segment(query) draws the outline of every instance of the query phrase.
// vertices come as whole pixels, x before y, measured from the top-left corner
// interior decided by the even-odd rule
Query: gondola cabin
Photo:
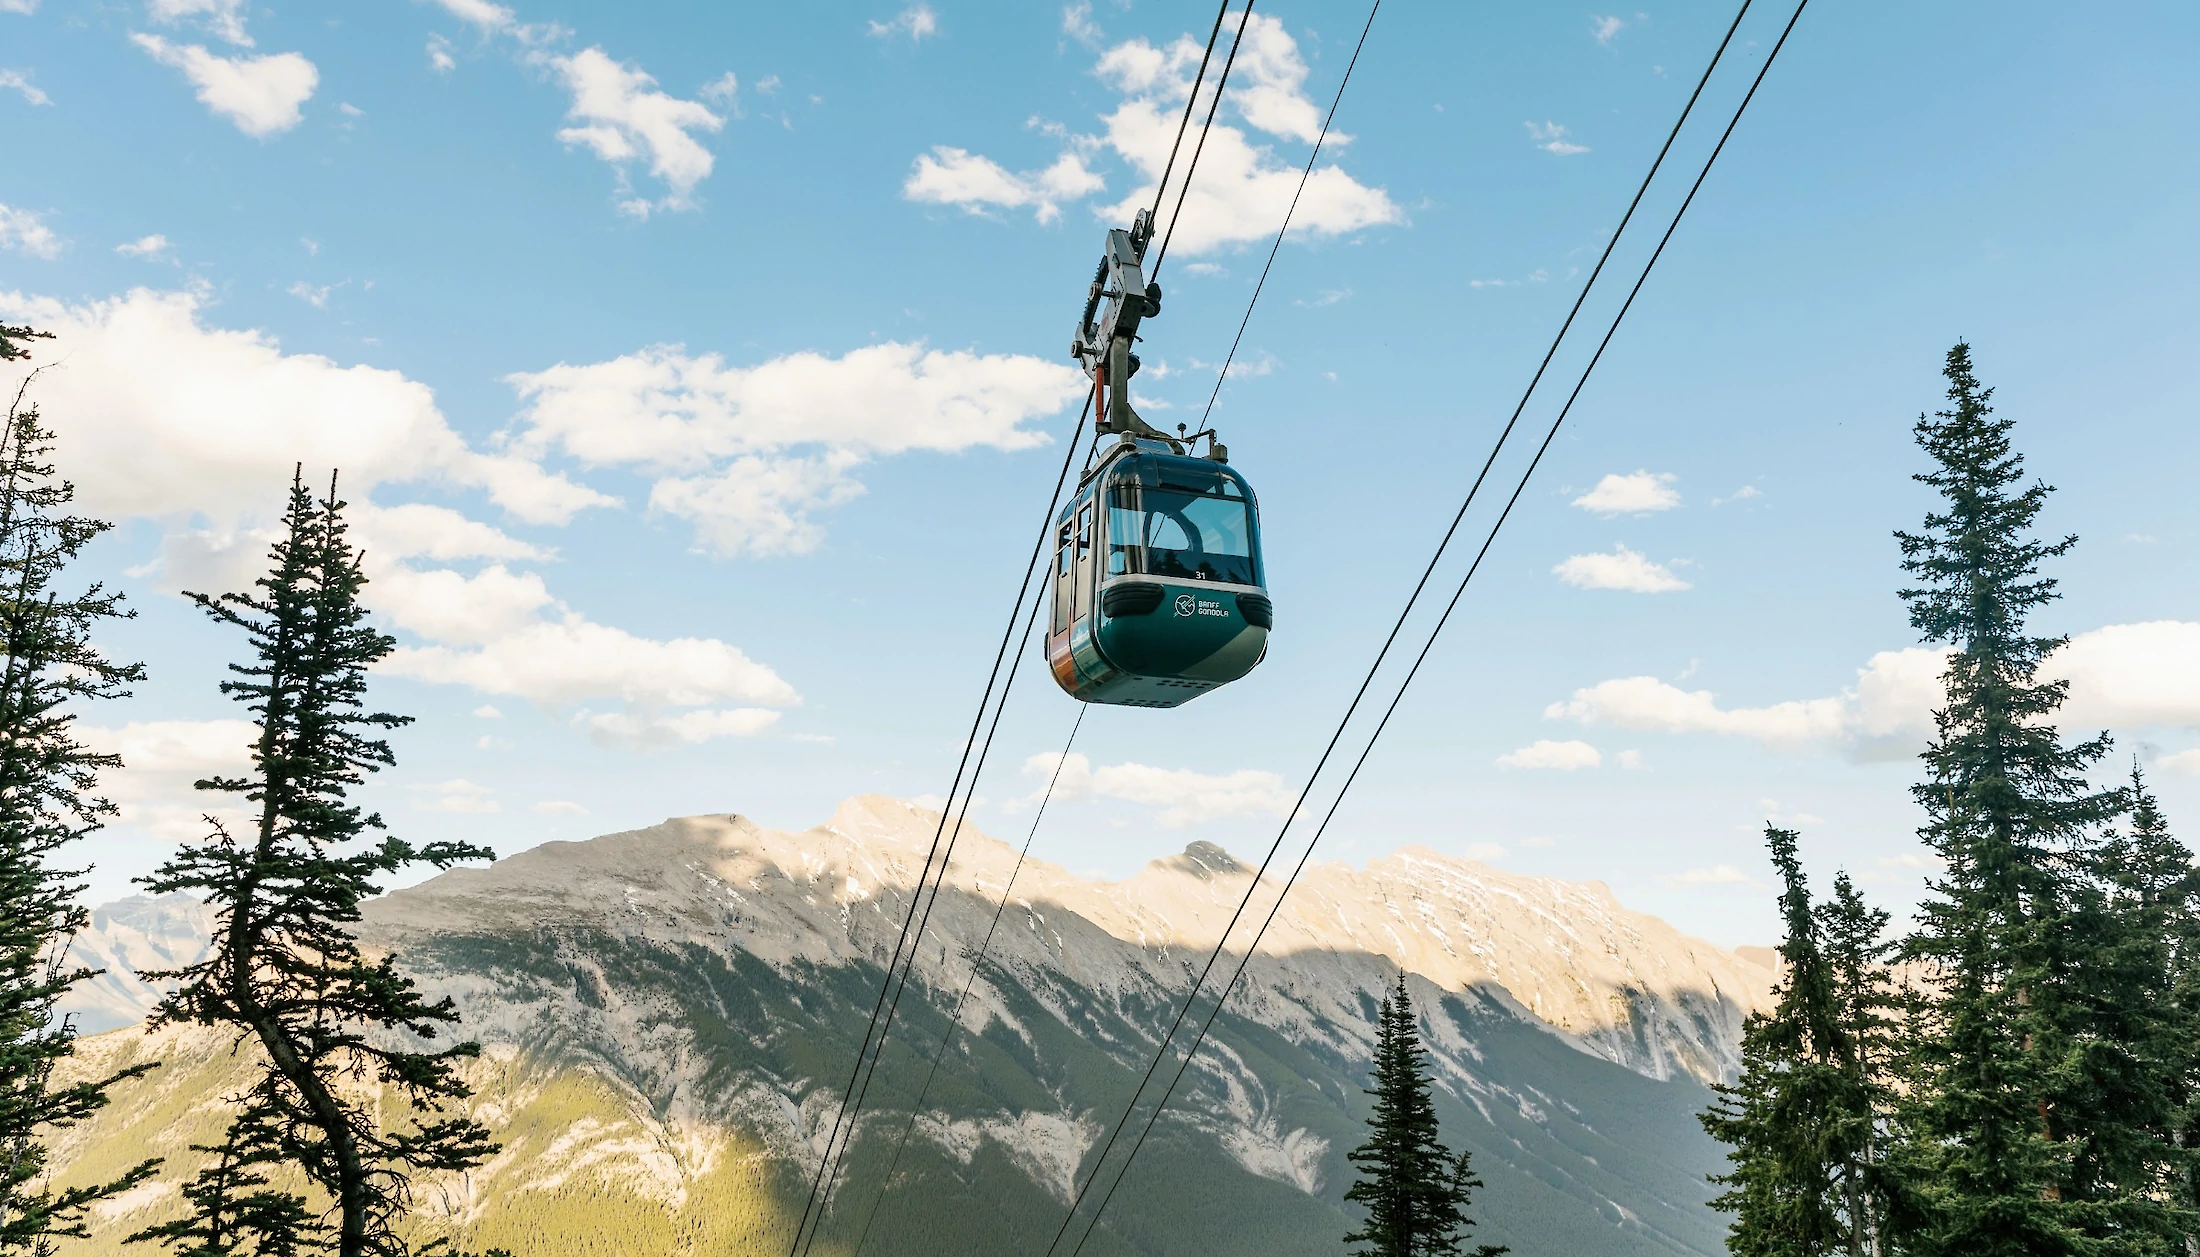
[[[1256,499],[1244,478],[1219,459],[1176,453],[1168,442],[1124,439],[1086,476],[1058,519],[1047,655],[1053,676],[1065,691],[1084,702],[1169,709],[1248,674],[1264,656],[1273,613],[1262,570]]]

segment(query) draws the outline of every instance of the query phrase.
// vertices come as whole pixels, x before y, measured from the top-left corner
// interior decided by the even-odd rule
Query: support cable
[[[1800,1],[1684,198],[1543,439],[1423,645],[1346,778],[1222,990],[1097,1208],[1071,1256],[1081,1251],[1136,1156],[1245,971],[1280,908],[1342,804],[1455,610],[1584,388],[1742,118],[1809,1]]]
[[[923,896],[924,883],[930,875],[932,857],[939,851],[941,835],[945,828],[947,812],[943,813],[919,880],[916,897],[912,898],[893,957],[890,958],[886,980],[882,986],[879,999],[875,1004],[853,1069],[817,1172],[813,1177],[802,1217],[799,1221],[788,1257],[801,1257],[815,1241],[817,1228],[822,1225],[824,1206],[830,1195],[831,1175],[837,1174],[837,1165],[853,1140],[853,1126],[862,1106],[862,1096],[867,1093],[870,1076],[874,1074],[884,1046],[884,1032],[878,1030],[883,1009],[886,1025],[890,1029],[892,1012],[885,1009],[888,989],[895,987],[894,968],[901,963],[903,944],[909,944],[909,965],[914,965],[915,949],[909,933],[912,919],[917,913],[917,899]],[[1218,7],[1207,44],[1161,179],[1157,184],[1155,202],[1150,215],[1158,211],[1198,97],[1222,23],[1227,13],[1229,0],[1222,0]],[[965,768],[969,765],[970,748],[990,702],[994,685],[1014,631],[1014,612],[1012,612],[1009,629],[1005,634],[971,731],[948,798],[948,811],[954,811],[955,791],[960,788]],[[1014,606],[1020,611],[1024,592],[1030,588],[1031,576],[1052,526],[1054,505],[1059,499],[1083,424],[1081,416],[1076,436],[1072,436],[1070,456],[1066,457],[1037,543]],[[971,774],[973,785],[978,772],[982,772],[984,756],[981,752],[977,768]],[[939,877],[944,880],[947,862],[943,858]],[[949,837],[947,846],[950,859],[955,838]],[[900,989],[905,989],[907,970],[905,966]],[[1188,166],[1186,180],[1187,186],[1193,170]],[[954,835],[959,836],[961,823],[959,818]],[[869,1074],[864,1071],[867,1056],[870,1062]],[[999,722],[999,711],[995,710],[995,728]],[[938,891],[936,882],[932,897],[936,901]],[[892,998],[898,1006],[899,989]],[[864,1076],[859,1090],[858,1075]],[[916,932],[921,940],[921,924]],[[875,1050],[873,1044],[874,1033],[877,1037]],[[929,905],[924,914],[929,916]]]
[[[1329,111],[1277,234],[1228,355],[1220,371],[1198,427],[1204,429],[1234,358],[1301,196],[1308,181],[1334,118],[1343,94],[1380,4],[1380,0],[1375,0],[1336,93]]]
[[[1222,0],[1217,12],[1182,118],[1161,178],[1157,185],[1154,204],[1149,213],[1149,219],[1158,215],[1181,143],[1194,110],[1201,85],[1223,21],[1226,16],[1229,0]],[[1187,168],[1186,187],[1190,183],[1191,171]],[[1203,130],[1201,144],[1205,140]],[[1235,47],[1230,55],[1234,58]],[[1196,151],[1193,164],[1196,165]]]
[[[1093,1171],[1079,1187],[1047,1252],[1053,1257],[1108,1156],[1173,1043],[1176,1034],[1280,847],[1286,833],[1301,811],[1445,554],[1492,468],[1631,221],[1754,0],[1744,0],[1725,33],[1559,329],[1380,648],[1237,907],[1155,1051],[1138,1086],[1093,1163]]]
[[[1080,703],[1075,721],[1049,778],[1026,839],[1002,891],[984,938],[971,960],[971,970],[949,1018],[925,1080],[917,1096],[852,1253],[859,1257],[885,1198],[890,1191],[894,1175],[948,1047],[961,1022],[962,1015],[1032,845],[1067,758],[1075,742],[1090,705]]]
[[[1198,140],[1188,166],[1186,176],[1172,210],[1171,218],[1149,276],[1157,282],[1162,263],[1165,259],[1176,226],[1180,220],[1183,205],[1206,140],[1210,133],[1237,53],[1243,44],[1244,34],[1252,14],[1253,0],[1246,0],[1246,7],[1220,75]],[[1198,85],[1195,80],[1192,99],[1196,100]],[[1155,210],[1158,210],[1160,199],[1157,195]]]
[[[852,1136],[853,1104],[866,1056],[872,1054],[872,1042],[905,946],[911,946],[910,930],[917,914],[917,904],[946,830],[947,812],[943,812],[904,918],[898,938],[839,1107],[788,1253],[795,1257],[804,1249],[804,1233],[811,1228],[813,1211],[823,1220],[819,1205],[828,1163],[834,1160],[834,1149],[845,1133]],[[1038,562],[1053,528],[1053,516],[1083,435],[1084,422],[1093,414],[1090,394],[1066,448],[1065,457],[1007,623],[949,792],[949,811],[960,788],[1003,665],[1016,636],[1016,623]]]
[[[927,897],[921,878],[917,894],[925,903],[897,981],[889,971],[889,982],[894,985],[894,995],[886,1007],[877,1044],[855,1099],[844,1138],[832,1169],[827,1172],[814,1226],[801,1252],[806,1256],[817,1241],[836,1189],[839,1173],[854,1142],[857,1121],[883,1056],[885,1041],[911,977],[930,916],[942,892],[953,851],[966,822],[968,812],[1018,672],[1013,666],[1002,684],[1002,691],[959,808],[950,797],[948,808],[956,818]],[[1023,636],[1028,638],[1045,601],[1046,590],[1043,581],[1032,601],[1031,611],[1025,622]]]

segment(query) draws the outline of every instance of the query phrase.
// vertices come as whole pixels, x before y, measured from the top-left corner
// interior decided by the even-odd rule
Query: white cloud
[[[1711,499],[1712,507],[1718,507],[1730,502],[1750,500],[1763,496],[1762,491],[1753,485],[1744,485],[1728,496]]]
[[[874,37],[890,37],[896,35],[906,35],[913,43],[938,33],[938,17],[928,4],[918,3],[903,9],[893,18],[884,22],[872,20],[868,23],[869,34]]]
[[[535,622],[538,614],[554,604],[543,578],[533,573],[514,573],[496,563],[471,576],[447,569],[422,571],[392,564],[372,573],[366,600],[393,624],[431,641],[455,645],[482,645],[522,632]]]
[[[1099,135],[1079,135],[1051,126],[1064,148],[1052,167],[1017,175],[996,160],[943,145],[918,158],[903,191],[910,199],[974,208],[1032,208],[1040,221],[1050,221],[1062,206],[1101,191],[1105,179],[1091,168],[1092,157],[1105,149],[1136,175],[1120,202],[1093,207],[1101,221],[1127,222],[1136,210],[1151,205],[1204,45],[1186,35],[1161,48],[1137,38],[1101,52],[1094,73],[1123,98],[1102,119]],[[1309,146],[1319,133],[1324,108],[1305,92],[1309,70],[1295,40],[1278,19],[1256,13],[1249,21],[1222,111],[1205,141],[1198,171],[1170,246],[1188,256],[1273,234],[1299,186],[1303,157],[1282,155],[1252,134]],[[1318,167],[1309,179],[1292,221],[1295,234],[1336,235],[1405,219],[1384,190],[1363,185],[1333,164]],[[1064,10],[1063,31],[1073,39],[1098,42],[1088,8],[1074,5]],[[1326,145],[1332,149],[1347,145],[1352,137],[1332,131]]]
[[[1634,771],[1641,771],[1646,770],[1647,766],[1640,751],[1636,749],[1629,749],[1620,751],[1616,760],[1623,770]]]
[[[503,719],[503,713],[495,705],[485,705],[473,709],[471,714],[477,718],[486,719]]]
[[[419,811],[464,814],[493,814],[501,811],[501,805],[491,797],[494,793],[493,789],[462,779],[456,779],[440,783],[416,785],[408,788],[416,794],[412,807]]]
[[[144,236],[136,240],[115,246],[114,250],[117,254],[130,257],[149,258],[157,257],[168,252],[172,243],[163,235],[157,233]]]
[[[1592,16],[1591,33],[1600,45],[1609,46],[1613,40],[1628,24],[1621,18],[1616,16]]]
[[[2070,698],[2058,720],[2068,728],[2200,727],[2200,622],[2157,621],[2105,627],[2076,635],[2046,663],[2048,673],[2071,682]]]
[[[1548,121],[1541,123],[1530,121],[1524,124],[1532,141],[1536,147],[1560,156],[1569,156],[1589,152],[1590,148],[1567,140],[1568,128]]]
[[[1462,852],[1466,859],[1487,862],[1500,859],[1508,853],[1508,848],[1501,843],[1489,842],[1477,842],[1468,845]]]
[[[1027,420],[1057,412],[1086,388],[1075,369],[1030,356],[930,350],[918,344],[886,343],[831,357],[807,351],[750,367],[730,367],[716,354],[690,355],[677,346],[658,346],[604,362],[514,375],[510,380],[526,404],[514,451],[531,457],[559,451],[592,466],[622,465],[657,474],[650,505],[693,525],[698,547],[724,555],[801,553],[815,547],[822,534],[808,513],[843,503],[862,492],[850,473],[868,458],[917,450],[949,452],[980,446],[1010,450],[1037,446],[1046,438],[1023,426]]]
[[[0,0],[0,12],[14,13],[24,15],[34,14],[38,4],[38,0]]]
[[[740,116],[738,104],[739,81],[736,74],[730,70],[703,85],[697,92],[702,98],[727,107],[734,112],[736,117]]]
[[[693,191],[714,169],[714,157],[695,137],[695,132],[716,132],[724,125],[724,119],[699,102],[679,99],[655,89],[657,80],[639,68],[616,62],[597,46],[571,56],[545,58],[574,97],[567,118],[577,124],[558,131],[558,137],[568,144],[585,147],[619,170],[621,210],[642,218],[657,209],[685,210],[694,207]],[[631,194],[626,167],[633,161],[646,155],[649,172],[667,186],[666,195],[655,201]]]
[[[952,146],[936,146],[930,154],[920,156],[902,191],[912,201],[962,206],[973,214],[995,207],[1007,209],[1032,208],[1037,222],[1050,222],[1059,216],[1061,202],[1079,199],[1104,187],[1104,179],[1090,171],[1079,154],[1064,153],[1050,166],[1037,172],[1012,173],[990,159]]]
[[[1092,20],[1092,6],[1088,1],[1065,5],[1062,10],[1061,29],[1063,35],[1089,48],[1097,48],[1104,37],[1101,28]]]
[[[457,63],[450,50],[450,42],[441,34],[431,34],[427,40],[426,51],[431,68],[438,72],[447,73],[455,70]]]
[[[26,75],[20,71],[9,69],[0,69],[0,89],[11,89],[19,92],[28,103],[34,106],[50,106],[52,102],[50,96],[30,82]]]
[[[533,805],[533,811],[543,815],[563,815],[584,816],[589,814],[589,809],[578,803],[564,800],[544,800]]]
[[[672,715],[641,713],[582,713],[575,722],[587,730],[597,745],[628,746],[643,750],[658,750],[674,746],[696,744],[723,737],[748,737],[764,732],[780,719],[781,712],[758,708],[700,709]]]
[[[75,476],[83,506],[100,517],[206,518],[211,527],[202,542],[234,543],[240,527],[273,514],[295,464],[342,470],[348,492],[357,501],[374,485],[392,482],[436,482],[485,489],[495,503],[530,523],[562,523],[584,508],[614,501],[515,455],[477,453],[447,424],[429,388],[393,370],[339,364],[319,355],[285,353],[267,333],[208,327],[197,294],[136,289],[124,296],[75,306],[0,290],[0,311],[56,333],[56,366],[40,378],[40,390],[53,412],[71,415],[57,448],[63,468]]]
[[[1949,651],[1936,647],[1914,647],[1874,654],[1841,695],[1754,707],[1725,708],[1709,690],[1686,691],[1650,675],[1615,679],[1577,690],[1567,700],[1549,705],[1544,715],[1592,725],[1670,733],[1706,733],[1753,738],[1784,750],[1817,745],[1869,760],[1913,754],[1932,732],[1932,711],[1945,701],[1941,680]],[[2077,635],[2042,664],[2041,676],[2070,682],[2069,700],[2055,718],[2059,727],[2079,733],[2093,729],[2200,728],[2200,622],[2156,621],[2105,627]]]
[[[1721,864],[1710,867],[1692,869],[1681,873],[1668,876],[1663,880],[1676,885],[1748,885],[1753,881],[1747,874],[1729,864]]]
[[[436,0],[440,6],[454,16],[475,26],[485,33],[496,33],[513,29],[516,22],[515,12],[510,8],[484,0]]]
[[[196,89],[197,98],[216,114],[229,120],[245,134],[262,138],[288,130],[302,121],[301,106],[312,96],[318,84],[318,68],[301,54],[293,52],[254,57],[220,57],[197,45],[175,45],[158,36],[135,33],[130,37],[155,60],[182,71]]]
[[[795,690],[771,669],[752,660],[738,648],[716,639],[681,638],[665,641],[647,639],[570,614],[564,620],[532,622],[469,650],[446,646],[400,647],[379,667],[384,673],[436,683],[462,684],[484,694],[524,698],[550,707],[612,697],[645,710],[702,706],[729,699],[785,706],[800,702]]]
[[[1646,469],[1630,474],[1607,474],[1587,493],[1573,500],[1572,505],[1603,516],[1653,513],[1678,507],[1681,503],[1680,495],[1672,486],[1677,478],[1673,473],[1650,473]]]
[[[1530,745],[1499,756],[1494,763],[1501,769],[1518,769],[1570,771],[1601,766],[1602,756],[1592,744],[1580,741],[1538,740]]]
[[[1061,763],[1052,797],[1067,801],[1103,796],[1160,808],[1159,821],[1168,828],[1180,828],[1216,818],[1241,815],[1285,815],[1293,799],[1281,776],[1256,769],[1216,775],[1130,763],[1095,768],[1084,754],[1043,753],[1029,757],[1024,766],[1025,775],[1043,784]]]
[[[1690,583],[1679,579],[1667,568],[1622,545],[1616,545],[1613,554],[1596,553],[1569,557],[1552,569],[1565,583],[1581,588],[1614,590],[1651,594],[1691,589]]]
[[[40,216],[28,210],[12,207],[0,202],[0,249],[12,250],[45,260],[57,258],[62,250],[62,241],[42,220]]]
[[[333,286],[314,286],[302,280],[293,283],[286,292],[291,295],[318,309],[325,309],[329,298],[333,290]]]
[[[2200,776],[2200,748],[2194,748],[2161,757],[2156,763],[2157,768],[2175,775],[2192,776]]]
[[[195,791],[193,781],[214,775],[233,776],[248,772],[259,729],[250,721],[236,719],[131,722],[117,728],[80,724],[74,730],[87,747],[98,753],[121,755],[124,766],[100,773],[100,791],[118,805],[118,822],[169,841],[180,841],[204,835],[206,813],[232,822],[245,813],[239,797]]]
[[[148,7],[150,15],[157,21],[172,25],[187,19],[193,20],[217,37],[235,45],[249,47],[254,43],[246,32],[243,23],[248,0],[150,0]]]

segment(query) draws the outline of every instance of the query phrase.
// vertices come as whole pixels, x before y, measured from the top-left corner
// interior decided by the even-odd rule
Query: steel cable
[[[1333,121],[1343,95],[1381,1],[1375,0],[1336,93],[1329,111],[1267,258],[1237,333],[1216,381],[1198,427],[1204,429],[1237,351],[1284,237]]]
[[[1809,0],[1800,1],[1651,254],[1525,470],[1403,679],[1324,816],[1234,968],[1172,1078],[1095,1211],[1071,1257],[1075,1257],[1097,1225],[1113,1195],[1245,971],[1270,926],[1369,758],[1442,632],[1612,340],[1800,18]]]
[[[1210,107],[1192,156],[1166,231],[1149,277],[1156,282],[1176,227],[1181,218],[1182,209],[1206,140],[1210,134],[1237,52],[1242,47],[1244,34],[1252,14],[1253,0],[1248,1],[1210,103]],[[1199,86],[1196,80],[1192,92],[1192,101],[1196,101]],[[1156,208],[1157,213],[1160,199],[1157,195]]]
[[[1246,892],[1159,1044],[1138,1086],[1093,1163],[1093,1170],[1076,1192],[1047,1254],[1053,1256],[1163,1059],[1252,896],[1358,710],[1490,472],[1618,244],[1749,9],[1753,0],[1743,1],[1585,283],[1413,589],[1261,863]]]
[[[893,1177],[922,1110],[945,1053],[961,1021],[962,1014],[994,938],[1068,756],[1076,740],[1089,705],[1079,704],[1078,714],[1047,783],[1026,838],[1001,893],[985,935],[971,961],[971,971],[951,1013],[928,1072],[881,1181],[881,1185],[852,1253],[859,1257],[885,1198],[891,1188]]]
[[[790,1246],[789,1257],[797,1257],[804,1249],[804,1233],[810,1230],[813,1211],[823,1217],[819,1205],[828,1163],[835,1161],[834,1149],[856,1114],[855,1100],[866,1057],[872,1054],[872,1045],[904,947],[910,945],[910,929],[917,916],[917,905],[946,830],[948,811],[943,811],[918,881],[903,920],[900,933],[839,1108]],[[1016,636],[1016,624],[1040,556],[1053,529],[1053,516],[1083,436],[1083,426],[1092,413],[1093,397],[1089,394],[1067,446],[1064,459],[1008,621],[949,792],[948,810],[961,787],[970,756],[1010,647]]]

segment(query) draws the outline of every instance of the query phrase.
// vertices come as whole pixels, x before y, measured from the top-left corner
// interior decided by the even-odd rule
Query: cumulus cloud
[[[80,307],[0,292],[0,316],[57,332],[57,364],[40,378],[41,399],[76,417],[61,433],[56,459],[76,480],[88,511],[109,518],[148,518],[165,525],[158,562],[132,570],[169,588],[242,589],[263,566],[283,485],[297,462],[317,476],[338,467],[369,581],[365,597],[384,625],[413,638],[382,666],[385,674],[528,699],[549,709],[609,701],[627,707],[602,729],[601,741],[648,742],[659,723],[678,741],[727,734],[760,717],[679,710],[715,707],[730,699],[773,707],[800,701],[792,685],[730,644],[710,638],[648,639],[593,621],[556,599],[542,576],[517,565],[552,559],[552,551],[446,505],[374,502],[381,486],[425,483],[477,490],[524,522],[558,525],[584,507],[613,501],[545,469],[526,451],[477,452],[447,424],[426,387],[395,372],[288,353],[264,333],[207,327],[194,296],[141,291]]]
[[[1580,588],[1613,590],[1651,594],[1691,589],[1690,583],[1679,579],[1667,568],[1622,545],[1617,545],[1611,554],[1595,553],[1570,557],[1551,569],[1566,583]]]
[[[1607,474],[1587,493],[1573,500],[1572,505],[1603,516],[1652,513],[1679,507],[1682,499],[1672,486],[1677,478],[1673,473],[1650,473],[1646,469],[1629,474]]]
[[[1601,46],[1609,46],[1616,37],[1629,23],[1617,16],[1592,16],[1591,34]]]
[[[476,27],[485,33],[497,33],[513,29],[516,23],[516,14],[511,8],[484,0],[436,0],[440,6],[452,15]]]
[[[114,252],[122,256],[142,258],[155,258],[167,253],[171,247],[171,242],[163,235],[155,233],[144,236],[136,240],[115,246]]]
[[[206,777],[239,775],[249,769],[258,731],[251,721],[236,719],[131,722],[119,727],[78,724],[75,734],[95,753],[120,755],[124,766],[100,773],[99,790],[118,806],[117,821],[173,842],[204,835],[206,813],[231,822],[244,814],[235,797],[194,791],[192,782]]]
[[[514,375],[510,380],[526,405],[513,450],[533,456],[557,451],[592,466],[628,466],[656,475],[650,505],[692,524],[698,547],[724,555],[801,553],[815,547],[822,535],[808,513],[845,502],[862,491],[849,473],[871,457],[920,450],[950,452],[981,446],[1009,450],[1033,447],[1046,438],[1023,426],[1028,420],[1057,412],[1086,388],[1076,369],[1034,357],[932,350],[918,344],[886,343],[834,357],[808,352],[789,354],[752,367],[730,366],[716,354],[691,355],[678,346],[658,346],[603,362]]]
[[[656,80],[640,68],[615,61],[597,46],[568,57],[550,57],[545,59],[573,96],[567,118],[575,124],[558,131],[559,138],[569,145],[587,148],[619,171],[620,210],[644,218],[657,209],[692,209],[694,188],[714,170],[714,156],[697,140],[695,132],[717,132],[725,120],[698,101],[684,100],[656,90]],[[646,157],[648,171],[666,186],[666,195],[655,200],[633,194],[628,169],[632,161]]]
[[[295,464],[342,470],[355,495],[384,482],[438,482],[484,489],[499,506],[529,522],[562,523],[580,510],[614,501],[515,455],[475,452],[445,421],[429,388],[393,370],[340,364],[320,355],[286,353],[269,334],[209,327],[196,294],[136,289],[121,297],[75,305],[0,290],[0,312],[54,332],[66,351],[38,385],[54,412],[73,416],[58,440],[62,466],[75,472],[81,500],[93,513],[111,518],[205,516],[219,531],[266,514]]]
[[[1216,775],[1130,763],[1095,767],[1084,754],[1043,753],[1026,759],[1024,773],[1042,784],[1059,770],[1053,792],[1054,799],[1069,801],[1101,797],[1112,798],[1159,808],[1159,821],[1168,828],[1182,828],[1212,819],[1242,815],[1285,815],[1293,799],[1281,776],[1254,769]]]
[[[2175,775],[2192,776],[2200,776],[2200,747],[2162,756],[2157,762],[2157,768]]]
[[[549,707],[614,697],[644,710],[707,705],[728,699],[785,706],[800,702],[795,690],[772,669],[753,660],[736,647],[716,639],[682,638],[665,641],[646,639],[572,614],[561,620],[530,622],[471,648],[442,645],[399,648],[379,666],[385,673],[429,682],[466,685],[479,693],[524,698]]]
[[[1710,690],[1685,690],[1651,676],[1618,678],[1580,689],[1546,709],[1545,717],[1625,729],[1673,733],[1705,733],[1752,738],[1784,750],[1818,745],[1862,759],[1901,758],[1917,751],[1932,731],[1932,712],[1946,701],[1942,681],[1949,651],[1936,647],[1917,647],[1874,654],[1842,694],[1754,707],[1725,707]],[[2156,621],[2105,627],[2076,635],[2042,664],[2041,677],[2069,682],[2069,698],[2055,719],[2059,727],[2079,733],[2095,729],[2200,728],[2200,622]]]
[[[1562,157],[1590,152],[1589,148],[1567,139],[1569,132],[1566,126],[1546,121],[1541,124],[1530,121],[1524,123],[1532,143],[1538,148]]]
[[[981,215],[992,208],[1016,209],[1031,208],[1037,221],[1047,223],[1059,217],[1061,203],[1075,200],[1104,188],[1104,179],[1089,170],[1080,154],[1065,153],[1043,170],[1018,174],[1009,171],[990,159],[952,146],[937,146],[928,154],[920,156],[902,191],[912,201],[955,205]]]
[[[1127,222],[1138,209],[1151,205],[1205,45],[1187,35],[1159,48],[1141,37],[1101,51],[1093,72],[1121,98],[1100,120],[1098,134],[1074,134],[1058,125],[1039,128],[1059,139],[1063,151],[1052,165],[1023,175],[990,158],[945,145],[919,157],[903,191],[911,199],[973,208],[1031,209],[1041,221],[1050,221],[1064,204],[1101,192],[1105,182],[1090,161],[1105,150],[1135,175],[1119,202],[1093,206],[1102,221]],[[1323,109],[1305,90],[1309,69],[1294,38],[1278,19],[1256,13],[1247,25],[1222,110],[1205,140],[1200,166],[1170,245],[1188,256],[1273,234],[1298,188],[1304,157],[1281,154],[1269,140],[1309,146],[1319,134]],[[1293,219],[1294,231],[1313,236],[1336,235],[1405,219],[1384,190],[1360,183],[1334,163],[1317,167],[1307,182]],[[1072,6],[1064,11],[1063,33],[1082,41],[1099,41],[1087,7]],[[1332,131],[1326,146],[1341,149],[1352,137]]]
[[[642,750],[658,750],[676,746],[697,744],[719,738],[754,736],[770,728],[780,718],[781,712],[758,708],[702,709],[672,715],[639,713],[583,713],[575,719],[599,745],[630,747]]]
[[[21,71],[10,69],[0,69],[0,89],[8,89],[16,91],[32,106],[50,106],[52,102],[50,96],[30,82],[27,76]]]
[[[1571,771],[1601,766],[1601,753],[1592,745],[1578,740],[1567,741],[1539,740],[1531,744],[1500,756],[1494,761],[1498,768],[1510,770],[1520,769]]]
[[[0,248],[47,260],[58,257],[62,249],[62,240],[34,212],[0,203]]]
[[[918,42],[927,37],[937,34],[939,27],[937,15],[928,4],[918,3],[905,8],[888,21],[872,20],[868,22],[868,33],[874,37],[906,36],[913,42]]]
[[[172,25],[187,20],[195,22],[217,37],[236,45],[249,47],[254,43],[244,29],[246,0],[150,0],[148,11],[155,20]]]
[[[439,783],[414,785],[408,788],[414,795],[412,806],[418,811],[463,814],[493,814],[501,811],[501,805],[492,797],[494,790],[461,778]]]
[[[318,85],[318,70],[312,62],[295,52],[252,57],[224,57],[209,52],[201,45],[176,45],[158,36],[134,32],[130,37],[156,61],[182,71],[202,104],[249,136],[263,138],[289,130],[302,122],[301,106],[312,96]]]

